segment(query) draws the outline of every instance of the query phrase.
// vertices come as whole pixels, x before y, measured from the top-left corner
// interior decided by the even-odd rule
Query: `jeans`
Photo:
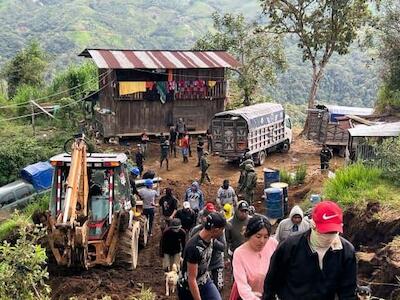
[[[205,284],[200,286],[199,287],[201,298],[203,300],[222,300],[221,296],[219,292],[214,283],[210,280]],[[181,300],[189,300],[193,299],[192,295],[189,288],[187,287],[181,287],[179,284],[178,289],[178,298]]]
[[[143,212],[144,214],[147,218],[149,222],[149,234],[153,233],[152,232],[153,223],[154,219],[155,212],[154,208],[144,208]]]

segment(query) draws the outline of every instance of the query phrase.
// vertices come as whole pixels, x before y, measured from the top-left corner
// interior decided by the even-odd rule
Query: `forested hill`
[[[211,13],[215,11],[222,13],[228,12],[241,13],[254,19],[261,13],[257,0],[89,0],[1,0],[0,5],[0,20],[3,27],[0,33],[0,65],[10,58],[30,40],[35,39],[39,41],[46,51],[52,54],[54,71],[78,59],[76,55],[86,47],[100,47],[146,49],[190,49],[196,39],[212,28]],[[376,66],[369,65],[370,59],[356,48],[350,55],[332,60],[325,79],[322,83],[318,98],[324,101],[353,105],[371,106],[375,99],[378,82]],[[278,84],[271,88],[266,87],[275,99],[298,104],[304,103],[307,97],[310,80],[310,65],[301,63],[301,55],[294,40],[288,39],[286,49],[289,68],[287,72],[279,76]]]

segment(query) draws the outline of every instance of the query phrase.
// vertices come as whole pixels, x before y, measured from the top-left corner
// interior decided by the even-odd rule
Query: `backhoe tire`
[[[139,246],[142,248],[146,247],[148,242],[149,223],[147,217],[143,215],[142,214],[139,218],[140,228],[139,242]]]
[[[132,229],[127,229],[123,232],[120,233],[118,244],[118,248],[116,258],[116,263],[125,267],[126,269],[131,270],[136,269],[138,261],[138,254],[140,229],[140,225],[137,221],[132,223]]]

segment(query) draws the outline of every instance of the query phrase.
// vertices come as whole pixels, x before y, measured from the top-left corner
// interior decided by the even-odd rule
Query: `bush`
[[[283,169],[281,170],[280,171],[280,181],[286,183],[290,186],[294,183],[294,179],[291,174],[287,170]]]
[[[400,185],[400,138],[393,139],[386,139],[380,144],[374,146],[375,150],[376,148],[377,159],[372,163],[379,167],[383,169],[382,177],[383,177],[392,181],[398,185]]]
[[[45,283],[45,279],[48,279],[48,273],[45,265],[47,257],[45,249],[38,245],[39,239],[44,235],[44,231],[37,228],[32,232],[29,232],[25,226],[19,232],[20,237],[14,246],[4,241],[0,248],[0,299],[8,300],[9,299],[49,299],[50,291],[49,286]]]
[[[307,173],[307,165],[303,164],[297,166],[295,172],[294,183],[296,184],[300,184],[304,183]]]

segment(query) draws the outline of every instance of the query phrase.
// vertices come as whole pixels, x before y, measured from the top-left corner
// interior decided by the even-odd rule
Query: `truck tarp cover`
[[[49,162],[39,162],[28,166],[21,170],[21,177],[32,184],[37,191],[45,190],[50,188],[52,184],[53,168]]]
[[[275,123],[279,121],[283,121],[285,117],[284,112],[282,105],[274,103],[261,103],[233,110],[224,111],[216,114],[215,117],[228,116],[236,116],[241,117],[245,119],[248,125],[249,129],[254,129],[268,124]]]

